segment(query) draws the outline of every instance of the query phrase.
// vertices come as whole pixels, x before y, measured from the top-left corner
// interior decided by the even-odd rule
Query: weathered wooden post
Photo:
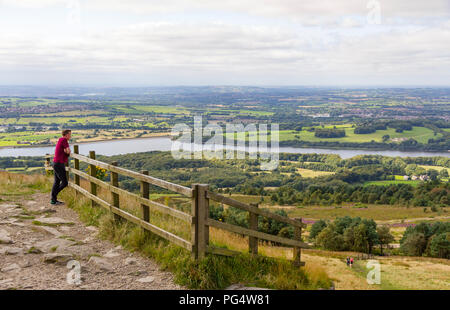
[[[191,240],[193,247],[193,258],[198,259],[204,258],[206,253],[209,242],[209,227],[207,224],[207,220],[209,216],[209,200],[206,195],[208,190],[208,185],[204,184],[193,184],[192,187],[193,192],[192,205],[192,210],[193,222],[191,226]]]
[[[191,213],[192,218],[191,227],[191,237],[192,251],[191,255],[193,259],[197,259],[198,257],[198,203],[198,197],[197,199],[198,185],[196,184],[192,184],[191,189],[192,187],[192,192]]]
[[[140,188],[141,197],[147,199],[149,199],[149,183],[144,181],[141,181]],[[142,204],[141,205],[142,219],[147,222],[150,222],[150,209],[148,205]],[[141,173],[145,175],[149,175],[149,174],[148,170],[142,170]],[[144,229],[142,230],[146,233],[148,233],[148,231]]]
[[[110,182],[113,187],[119,187],[118,176],[119,175],[115,172],[111,171],[110,174]],[[112,205],[117,208],[120,208],[120,203],[119,194],[112,192],[111,191],[112,201]],[[116,214],[114,214],[114,218],[116,222],[119,222],[121,219],[121,217]],[[113,166],[117,166],[118,164],[118,162],[112,162],[111,165]]]
[[[70,181],[69,170],[70,156],[65,164],[66,176],[66,178],[68,182]]]
[[[97,177],[96,166],[93,164],[89,164],[89,172],[90,176],[95,178]],[[90,193],[96,196],[97,194],[97,187],[95,183],[91,182],[90,183]],[[89,151],[89,156],[90,158],[95,160],[96,156],[95,155],[95,151]],[[94,200],[91,200],[91,204],[93,207],[97,205],[96,204]]]
[[[49,168],[51,167],[50,156],[51,155],[47,153],[45,157],[46,163],[45,161],[45,166]]]
[[[304,266],[304,262],[301,262],[301,248],[299,247],[294,247],[293,252],[293,265],[297,267]],[[300,225],[294,227],[294,239],[298,241],[301,241],[301,234],[302,226]],[[300,224],[302,223],[302,219],[300,218],[295,218]]]
[[[249,236],[249,252],[253,255],[257,255],[258,253],[258,238],[256,237]],[[249,215],[249,228],[253,230],[258,231],[258,216],[256,213],[250,212]],[[250,204],[253,206],[257,208],[258,208],[258,204]]]
[[[55,172],[52,169],[51,163],[50,154],[47,153],[45,157],[45,171],[47,176],[49,176],[53,174]]]
[[[75,174],[74,176],[74,180],[76,185],[80,186],[80,179],[79,175]],[[79,161],[78,159],[74,159],[74,169],[79,171]],[[75,154],[79,154],[79,145],[74,145],[74,152]],[[74,191],[77,193],[78,193],[78,191]]]

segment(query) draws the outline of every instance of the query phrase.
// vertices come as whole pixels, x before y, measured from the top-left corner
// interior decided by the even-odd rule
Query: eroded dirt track
[[[83,225],[74,211],[64,206],[53,206],[48,203],[48,194],[39,193],[25,198],[16,198],[9,196],[0,201],[0,289],[47,289],[51,290],[64,289],[182,289],[179,285],[174,284],[172,274],[161,270],[155,262],[138,254],[129,252],[107,241],[98,239],[96,227],[87,227]],[[81,283],[77,283],[78,266]]]

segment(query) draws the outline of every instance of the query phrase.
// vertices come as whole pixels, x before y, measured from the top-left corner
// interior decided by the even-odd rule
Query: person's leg
[[[61,182],[60,184],[58,193],[64,189],[64,188],[68,186],[68,183],[66,170],[65,165],[64,165],[62,169],[62,172],[60,176]]]
[[[68,184],[66,172],[65,167],[65,165],[61,163],[58,163],[54,165],[54,170],[55,174],[57,174],[60,181],[60,182],[57,188],[54,193],[55,201],[57,200],[57,196],[61,190],[65,188]]]
[[[51,196],[51,201],[54,202],[57,200],[57,194],[58,194],[61,181],[61,180],[59,177],[59,173],[57,173],[57,167],[56,169],[57,164],[54,164],[53,166],[54,178],[54,182],[52,187]]]

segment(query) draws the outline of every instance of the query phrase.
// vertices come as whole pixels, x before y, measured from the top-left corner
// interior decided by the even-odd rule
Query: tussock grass
[[[0,195],[9,196],[7,195],[15,196],[19,195],[21,196],[26,195],[30,195],[38,191],[43,192],[50,192],[52,185],[51,180],[49,177],[42,175],[32,175],[14,174],[3,171],[0,171]]]
[[[193,260],[187,251],[151,234],[144,233],[141,228],[126,222],[117,223],[111,215],[103,216],[100,226],[101,236],[109,239],[132,251],[138,251],[149,257],[154,258],[163,269],[167,269],[174,273],[176,282],[187,287],[197,289],[222,289],[233,283],[242,283],[246,285],[278,289],[306,289],[327,288],[331,287],[331,282],[326,274],[314,267],[307,269],[295,267],[288,261],[259,256],[254,258],[249,254],[244,254],[233,257],[210,255],[198,262]]]
[[[63,198],[69,207],[77,211],[80,215],[80,219],[88,225],[98,226],[101,237],[112,241],[131,251],[137,251],[148,257],[155,259],[163,269],[171,271],[174,275],[177,283],[193,289],[222,289],[234,283],[276,289],[306,289],[329,288],[332,284],[325,271],[318,266],[309,266],[305,268],[294,267],[286,258],[291,258],[293,254],[285,255],[278,251],[277,259],[261,256],[254,257],[246,253],[248,242],[243,242],[245,238],[222,231],[215,229],[211,229],[211,242],[215,245],[233,247],[243,251],[241,255],[229,257],[209,255],[200,261],[195,261],[189,252],[153,234],[144,231],[139,227],[126,221],[115,221],[113,216],[100,207],[91,207],[89,200],[76,193],[71,189],[63,191]],[[150,222],[189,240],[190,226],[186,223],[157,212],[150,212]],[[121,198],[121,207],[136,215],[140,215],[140,206],[131,199]],[[98,193],[103,199],[110,201],[109,195],[99,189]],[[267,248],[266,252],[270,252],[268,245],[262,245],[261,249]],[[82,186],[87,188],[86,183]],[[170,204],[169,199],[165,200]]]
[[[97,226],[101,237],[112,241],[131,251],[136,251],[147,257],[152,258],[159,263],[160,267],[173,273],[176,283],[194,289],[222,289],[234,283],[276,289],[306,289],[329,288],[332,284],[325,271],[318,266],[311,265],[304,268],[294,267],[289,260],[292,256],[288,249],[270,249],[269,245],[261,244],[261,253],[267,253],[277,258],[258,256],[254,257],[247,253],[248,243],[244,237],[215,229],[211,229],[211,242],[216,246],[225,246],[242,250],[242,254],[232,257],[227,257],[215,255],[208,255],[200,261],[196,261],[191,257],[191,253],[153,234],[144,231],[139,227],[126,221],[115,221],[113,215],[100,206],[92,207],[91,201],[71,188],[67,188],[61,194],[61,199],[71,208],[79,214],[80,220],[89,226]],[[38,192],[49,192],[52,184],[52,178],[47,176],[10,174],[6,172],[0,172],[0,194],[13,195],[26,195]],[[150,216],[151,223],[189,240],[190,236],[190,225],[166,215],[151,211]],[[132,199],[121,198],[120,207],[133,214],[140,216],[141,212],[141,206]],[[187,206],[174,203],[175,199],[162,197],[158,197],[158,201],[175,208],[183,208],[186,213]],[[110,193],[98,188],[98,196],[107,201],[111,201]],[[82,187],[88,189],[90,183],[82,182]]]

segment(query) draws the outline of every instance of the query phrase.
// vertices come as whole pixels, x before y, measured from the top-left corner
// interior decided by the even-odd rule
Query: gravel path
[[[48,203],[48,194],[39,193],[26,198],[1,197],[0,204],[0,289],[47,289],[51,290],[68,289],[119,289],[123,290],[132,289],[150,289],[154,290],[183,289],[181,286],[174,284],[172,273],[161,271],[156,263],[135,253],[131,253],[107,241],[97,238],[97,229],[93,227],[87,227],[82,224],[74,211],[64,206],[53,206]]]

